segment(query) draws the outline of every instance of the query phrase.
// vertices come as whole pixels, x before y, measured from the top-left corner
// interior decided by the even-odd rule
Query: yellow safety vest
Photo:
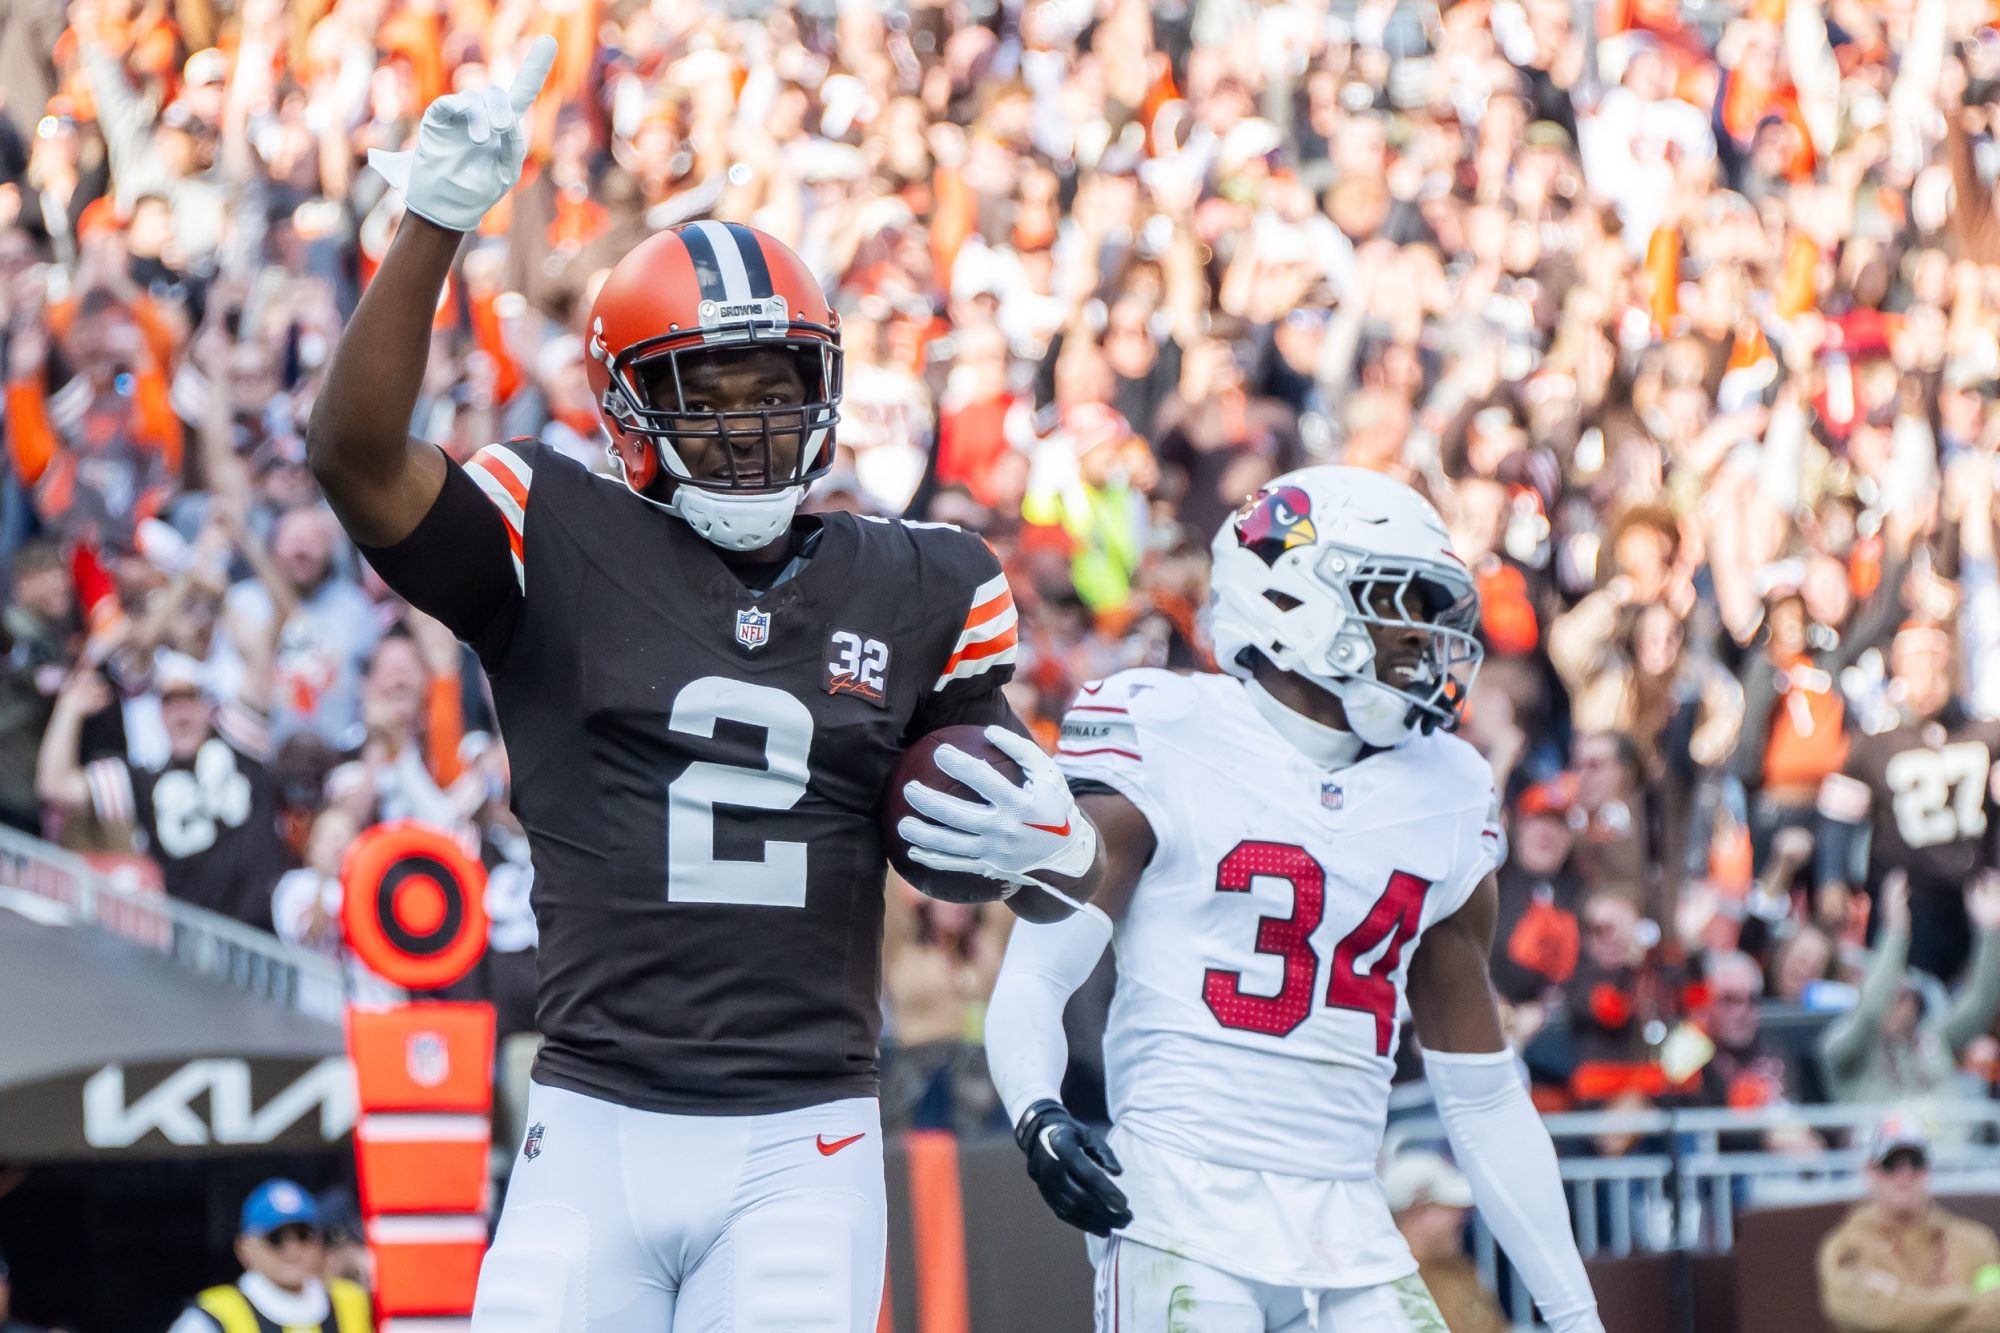
[[[215,1286],[204,1291],[196,1297],[196,1305],[220,1325],[221,1333],[373,1333],[371,1306],[367,1292],[352,1282],[335,1279],[326,1283],[331,1310],[328,1320],[318,1325],[281,1325],[261,1316],[237,1285]]]

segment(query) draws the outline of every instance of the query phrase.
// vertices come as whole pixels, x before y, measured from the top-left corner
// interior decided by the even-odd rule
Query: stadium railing
[[[286,944],[274,936],[227,917],[144,888],[122,884],[77,855],[11,829],[0,827],[0,893],[22,894],[49,906],[40,915],[52,921],[88,922],[170,956],[193,971],[324,1021],[340,1023],[347,1003],[392,1003],[404,998],[404,992],[331,958]]]
[[[1734,1247],[1736,1218],[1742,1211],[1849,1200],[1860,1196],[1868,1135],[1891,1110],[1914,1110],[1932,1135],[1932,1188],[1940,1194],[2000,1193],[2000,1102],[1968,1098],[1906,1107],[1873,1104],[1780,1106],[1749,1110],[1703,1108],[1561,1113],[1542,1117],[1555,1143],[1579,1247],[1586,1259],[1667,1253],[1720,1254]],[[1472,1250],[1482,1276],[1520,1328],[1532,1327],[1532,1303],[1501,1262],[1493,1238],[1476,1214],[1472,1223]],[[1384,1143],[1384,1162],[1406,1149],[1445,1147],[1444,1126],[1415,1096],[1398,1096]],[[1810,1129],[1829,1145],[1807,1151],[1771,1151],[1762,1145],[1766,1131]],[[1599,1144],[1608,1139],[1630,1140],[1629,1151],[1609,1155]]]

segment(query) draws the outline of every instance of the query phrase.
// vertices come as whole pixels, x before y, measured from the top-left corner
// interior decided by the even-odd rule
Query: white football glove
[[[441,97],[431,103],[421,120],[415,149],[397,152],[370,150],[368,163],[402,195],[408,210],[450,231],[471,232],[519,179],[527,147],[522,119],[540,92],[558,51],[554,37],[536,38],[509,90],[492,86]]]
[[[990,763],[947,744],[934,753],[938,768],[978,794],[980,802],[950,796],[913,781],[904,786],[905,799],[925,818],[904,817],[896,831],[910,844],[910,859],[933,869],[977,875],[1019,886],[1048,887],[1034,872],[1079,878],[1090,870],[1097,854],[1097,831],[1077,806],[1058,765],[1035,743],[1001,726],[988,726],[984,735],[1019,764],[1026,781],[1017,785]]]

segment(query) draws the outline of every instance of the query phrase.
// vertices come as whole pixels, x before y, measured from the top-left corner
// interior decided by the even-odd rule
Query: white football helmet
[[[1305,468],[1273,479],[1221,526],[1212,543],[1211,628],[1216,661],[1228,673],[1248,679],[1255,669],[1252,648],[1281,669],[1306,676],[1342,700],[1352,731],[1371,746],[1394,746],[1412,732],[1453,728],[1484,651],[1475,634],[1479,619],[1476,587],[1435,509],[1412,488],[1371,470],[1330,465]],[[1412,661],[1392,661],[1386,679],[1379,673],[1371,627],[1423,630],[1423,646]]]

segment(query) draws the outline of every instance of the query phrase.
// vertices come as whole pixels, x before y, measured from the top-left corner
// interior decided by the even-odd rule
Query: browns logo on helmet
[[[630,489],[687,521],[706,539],[732,549],[755,549],[783,534],[811,482],[831,467],[842,384],[839,322],[815,276],[798,256],[774,237],[743,224],[702,220],[658,233],[636,247],[612,269],[592,304],[587,335],[586,371],[611,439],[610,454]],[[803,390],[771,402],[718,408],[698,400],[688,387],[724,367],[770,364],[773,357],[796,373]]]

